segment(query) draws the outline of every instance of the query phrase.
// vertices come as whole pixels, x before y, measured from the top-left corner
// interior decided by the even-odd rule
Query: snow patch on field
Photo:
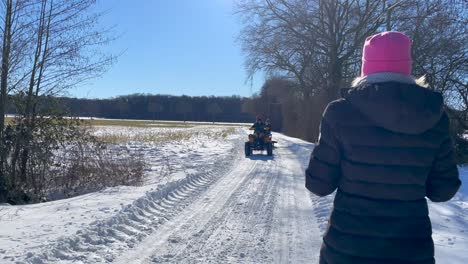
[[[121,144],[114,146],[127,152],[140,153],[149,166],[145,173],[146,183],[140,187],[120,186],[68,199],[32,205],[16,206],[0,205],[0,263],[15,263],[44,250],[44,245],[51,245],[62,237],[74,237],[74,239],[84,239],[84,235],[76,234],[109,219],[114,219],[109,221],[116,221],[112,216],[125,214],[126,208],[135,201],[143,201],[149,197],[154,200],[180,185],[195,181],[199,175],[203,175],[216,168],[220,161],[228,160],[232,153],[237,150],[234,146],[239,139],[239,133],[225,134],[227,129],[233,128],[204,126],[189,128],[157,128],[99,127],[96,131],[96,135],[118,135],[129,140]],[[135,141],[130,139],[145,136],[155,140]],[[178,141],[179,137],[182,133],[184,141]],[[70,245],[79,246],[78,242]],[[159,141],[162,136],[165,140]],[[95,240],[89,237],[90,242]]]

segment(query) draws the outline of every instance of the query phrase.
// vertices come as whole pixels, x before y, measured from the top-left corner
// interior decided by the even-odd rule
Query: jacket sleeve
[[[461,184],[459,177],[459,173],[456,164],[452,142],[448,135],[439,148],[426,182],[426,195],[432,202],[444,202],[450,200],[457,192]]]
[[[312,153],[308,167],[305,173],[305,185],[308,190],[319,196],[325,196],[333,193],[338,186],[339,179],[341,174],[340,163],[340,152],[339,143],[334,129],[330,124],[328,120],[328,107],[324,114],[320,127],[320,133],[319,140]]]

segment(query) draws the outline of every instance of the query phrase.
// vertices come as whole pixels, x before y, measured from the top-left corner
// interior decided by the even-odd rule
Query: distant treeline
[[[255,115],[245,111],[245,103],[250,99],[237,96],[224,97],[188,96],[155,95],[139,94],[134,94],[107,99],[91,99],[60,97],[54,97],[40,98],[42,107],[49,109],[53,105],[73,116],[88,117],[95,117],[117,119],[167,120],[184,121],[232,122],[253,122]],[[14,114],[18,111],[11,105],[8,112]]]

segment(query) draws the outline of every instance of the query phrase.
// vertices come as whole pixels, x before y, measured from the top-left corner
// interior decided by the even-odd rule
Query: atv
[[[254,150],[258,151],[262,151],[266,150],[268,156],[272,156],[273,154],[273,145],[274,141],[272,141],[272,136],[270,132],[269,132],[267,128],[266,131],[258,133],[259,134],[249,134],[248,139],[249,137],[249,141],[245,142],[245,156],[250,156],[252,155]]]

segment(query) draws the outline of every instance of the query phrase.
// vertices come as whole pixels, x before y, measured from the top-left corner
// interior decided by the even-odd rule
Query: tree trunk
[[[25,117],[26,118],[25,123],[25,133],[24,137],[25,143],[24,149],[21,156],[20,173],[22,181],[26,181],[27,165],[29,157],[29,145],[32,139],[35,119],[35,115],[34,111],[37,98],[37,94],[34,89],[39,89],[39,80],[36,80],[37,74],[41,75],[43,70],[43,61],[40,61],[40,58],[44,56],[43,53],[45,52],[43,47],[44,35],[48,36],[48,26],[45,25],[46,16],[47,12],[46,8],[48,0],[42,0],[42,3],[40,17],[38,28],[37,39],[35,53],[31,73],[30,81],[28,89],[26,106]]]
[[[5,126],[5,120],[7,100],[8,78],[10,63],[11,36],[12,20],[12,0],[7,0],[6,4],[5,15],[5,20],[3,36],[2,58],[0,84],[0,193],[5,194],[6,192],[6,171],[6,153],[4,136]],[[0,195],[0,202],[3,202],[6,197],[1,197],[4,195]]]
[[[329,66],[329,73],[330,79],[328,82],[327,93],[329,102],[337,99],[339,95],[339,89],[343,87],[341,87],[342,79],[342,67],[337,56],[338,55],[331,54],[331,62]]]

